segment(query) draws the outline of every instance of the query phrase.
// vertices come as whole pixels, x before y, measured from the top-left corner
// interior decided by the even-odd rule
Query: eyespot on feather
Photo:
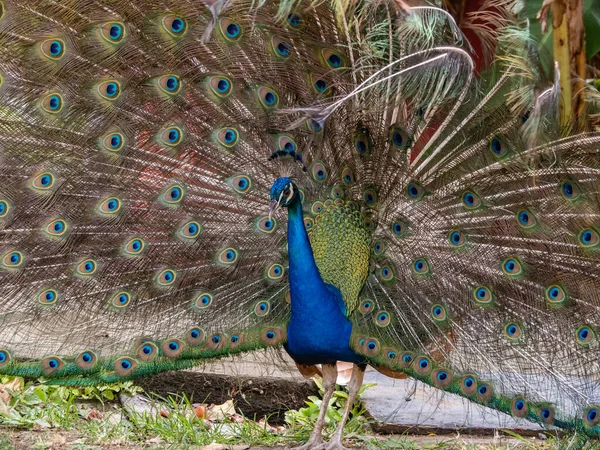
[[[362,197],[367,207],[371,208],[375,208],[377,207],[378,199],[378,195],[375,189],[373,188],[368,188],[363,191],[363,195]]]
[[[55,304],[58,300],[59,299],[59,295],[57,291],[53,289],[46,289],[48,290],[44,290],[38,294],[37,298],[39,303],[45,306],[51,305]]]
[[[345,58],[341,53],[336,50],[331,49],[327,48],[323,48],[320,50],[320,54],[324,63],[324,66],[331,69],[336,69],[345,68],[347,65]]]
[[[346,184],[346,185],[354,183],[354,173],[352,173],[352,169],[349,168],[351,167],[343,167],[341,175],[342,183]]]
[[[97,207],[97,211],[105,215],[112,215],[118,213],[120,210],[122,205],[120,199],[116,197],[110,197],[103,200]]]
[[[46,191],[52,188],[55,183],[55,179],[53,175],[49,172],[45,172],[37,175],[30,181],[31,185],[35,190],[40,191]]]
[[[211,90],[218,98],[223,99],[228,97],[232,93],[233,89],[233,84],[232,80],[228,77],[221,75],[216,76],[210,76],[208,79],[208,84]]]
[[[453,380],[453,376],[452,372],[448,369],[443,368],[439,368],[434,370],[431,374],[431,380],[433,385],[438,388],[443,389],[447,388],[451,384]]]
[[[136,353],[138,359],[145,362],[153,360],[157,356],[158,352],[158,348],[154,343],[150,342],[144,342],[137,348]]]
[[[285,340],[286,336],[285,332],[281,329],[277,328],[266,328],[262,330],[260,337],[263,343],[268,346],[275,346],[279,344]]]
[[[390,282],[394,280],[395,274],[394,276],[394,271],[390,263],[384,263],[379,269],[378,274],[380,279],[384,282]]]
[[[582,230],[578,235],[578,244],[584,248],[594,248],[598,246],[600,242],[600,236],[597,230],[593,227],[589,227]]]
[[[180,236],[186,239],[194,239],[198,237],[202,229],[200,224],[196,221],[191,221],[187,222],[180,228],[179,233]]]
[[[431,274],[431,268],[428,259],[424,257],[422,257],[414,260],[411,267],[413,274],[419,276],[423,276]]]
[[[409,136],[406,131],[397,125],[394,125],[390,130],[389,136],[389,140],[393,147],[398,151],[402,151],[408,149],[410,146],[411,141]]]
[[[177,272],[174,270],[170,269],[166,269],[159,272],[159,273],[156,278],[158,285],[164,287],[172,285],[175,281],[177,277]]]
[[[41,363],[42,369],[45,375],[51,375],[64,368],[64,362],[59,358],[55,356],[48,356],[50,357],[42,358]]]
[[[78,355],[75,360],[76,365],[83,370],[88,370],[93,368],[97,362],[97,357],[95,353],[89,350],[85,350]]]
[[[369,299],[365,299],[363,300],[362,300],[359,307],[359,311],[363,314],[366,314],[372,311],[374,307],[374,303],[373,300]]]
[[[8,216],[9,213],[11,208],[9,204],[6,200],[0,200],[0,219],[5,217]]]
[[[574,201],[579,199],[582,194],[581,190],[578,184],[574,180],[566,179],[561,182],[559,187],[561,195],[566,199],[570,201]]]
[[[463,204],[467,210],[474,210],[483,205],[479,196],[479,195],[472,190],[468,189],[462,193],[461,198]]]
[[[504,327],[504,333],[506,337],[510,340],[518,340],[522,335],[522,330],[520,325],[514,322],[508,322]]]
[[[205,345],[206,348],[212,350],[220,350],[226,345],[227,341],[225,336],[221,333],[214,333],[206,340]]]
[[[60,237],[66,234],[69,228],[67,224],[64,220],[60,219],[56,219],[45,225],[44,232],[48,235],[52,237]]]
[[[287,22],[292,28],[299,29],[304,27],[304,22],[301,16],[297,13],[291,12],[293,13],[288,14],[287,19],[286,17]]]
[[[185,134],[181,128],[176,126],[170,126],[160,132],[158,136],[159,143],[168,147],[174,148],[178,146],[184,140]]]
[[[137,256],[141,254],[144,250],[146,245],[145,246],[145,241],[140,238],[132,238],[125,244],[124,249],[125,253],[132,256]]]
[[[269,314],[270,310],[270,302],[264,300],[257,303],[256,303],[253,309],[254,313],[259,317],[263,317]]]
[[[363,128],[354,134],[354,147],[359,155],[365,156],[371,153],[372,147],[372,143],[368,129]]]
[[[252,183],[251,179],[247,176],[243,175],[238,175],[229,180],[229,183],[234,190],[236,192],[240,194],[245,194],[250,191],[252,187]]]
[[[432,306],[431,310],[431,314],[434,320],[439,321],[443,321],[447,319],[447,314],[446,309],[443,305],[437,304],[436,304]]]
[[[315,201],[311,206],[311,213],[315,214],[316,215],[320,214],[323,210],[324,209],[324,205],[323,202],[319,201]]]
[[[431,361],[426,357],[422,356],[417,358],[416,358],[413,364],[414,368],[414,369],[418,374],[423,375],[427,375],[431,372],[433,367],[432,366]]]
[[[488,147],[490,151],[495,158],[501,159],[507,156],[509,150],[508,146],[502,137],[498,136],[494,136],[489,142],[489,146]]]
[[[593,427],[597,426],[600,422],[600,408],[596,406],[591,406],[584,411],[583,418],[583,422],[586,426]]]
[[[314,225],[314,220],[311,218],[305,218],[304,220],[304,224],[307,231],[311,230]]]
[[[186,342],[191,346],[196,346],[201,344],[204,342],[206,335],[202,329],[198,327],[193,327],[186,332],[185,337]]]
[[[333,199],[339,199],[343,198],[344,194],[343,190],[342,189],[339,185],[334,185],[331,190],[330,193],[330,198]]]
[[[458,248],[463,247],[466,243],[467,241],[466,236],[462,231],[458,230],[453,230],[449,232],[448,237],[448,241],[452,247]]]
[[[163,342],[161,346],[162,354],[170,358],[176,358],[180,356],[183,352],[185,348],[185,344],[178,339],[169,339]]]
[[[236,331],[234,331],[231,335],[229,339],[229,348],[230,350],[234,350],[239,347],[239,346],[245,342],[245,338],[244,334]]]
[[[6,268],[16,268],[20,267],[23,263],[24,259],[22,253],[18,251],[12,250],[5,254],[2,259],[2,265]]]
[[[126,140],[123,134],[119,132],[111,132],[99,138],[99,145],[101,149],[108,151],[112,153],[116,153],[122,150],[126,144]]]
[[[97,263],[95,260],[91,259],[87,259],[83,261],[82,261],[77,265],[76,270],[77,274],[83,276],[90,276],[94,274],[96,272],[97,268]]]
[[[238,256],[238,251],[235,249],[230,247],[225,249],[220,252],[218,258],[218,262],[228,265],[234,264],[237,260],[239,255]]]
[[[281,135],[278,137],[277,148],[278,151],[288,153],[286,154],[291,154],[292,152],[296,152],[297,148],[297,144],[290,136],[286,135]]]
[[[578,344],[585,347],[590,345],[594,341],[595,337],[595,332],[591,326],[584,325],[576,328],[575,334],[576,340]]]
[[[124,377],[130,376],[137,367],[137,362],[131,358],[127,357],[121,357],[115,361],[114,366],[115,371],[119,376]]]
[[[464,375],[461,379],[460,388],[462,393],[468,396],[474,395],[477,391],[477,378],[473,375]]]
[[[130,293],[129,293],[125,291],[120,291],[113,295],[111,299],[111,306],[116,307],[114,308],[121,309],[127,307],[130,303],[132,298]]]
[[[277,220],[273,217],[269,218],[268,216],[257,218],[255,227],[259,231],[269,234],[273,233],[277,227]]]
[[[263,108],[267,110],[271,110],[277,108],[279,103],[279,96],[275,91],[268,87],[263,86],[258,88],[257,91],[258,98]]]
[[[52,114],[56,114],[63,110],[64,102],[63,98],[60,94],[56,93],[50,93],[41,98],[40,104],[41,108],[46,112]]]
[[[168,74],[159,77],[156,81],[157,85],[163,93],[170,95],[175,95],[179,93],[182,87],[182,82],[180,78],[176,75],[172,74]]]
[[[238,22],[236,22],[229,18],[224,17],[219,20],[219,25],[218,27],[220,31],[222,36],[226,41],[231,43],[239,41],[241,39],[243,32],[242,28]]]
[[[172,206],[176,206],[180,204],[184,198],[185,192],[183,188],[180,185],[176,184],[168,187],[165,191],[162,196],[162,200],[167,204]]]
[[[501,264],[501,268],[504,274],[510,277],[515,277],[519,276],[523,274],[523,265],[519,258],[515,257],[509,257],[504,259]]]
[[[117,44],[122,43],[126,36],[126,29],[123,23],[119,22],[108,22],[100,26],[100,32],[102,37],[108,42],[112,44]]]
[[[179,16],[171,14],[166,16],[162,20],[162,25],[165,30],[170,36],[175,37],[180,37],[184,35],[187,31],[187,23],[185,19]]]
[[[528,411],[528,406],[524,398],[520,396],[516,396],[512,401],[511,406],[511,411],[512,415],[516,417],[523,418],[527,415]]]
[[[521,228],[526,229],[531,229],[537,225],[537,220],[534,214],[527,208],[522,209],[518,210],[515,216],[517,223]]]
[[[317,161],[311,165],[310,172],[313,179],[318,182],[323,182],[327,181],[328,175],[328,171],[324,163]]]
[[[385,252],[386,248],[386,244],[384,240],[377,240],[373,242],[372,249],[373,254],[378,257],[383,255]]]
[[[391,320],[389,313],[385,311],[379,311],[379,312],[375,314],[375,323],[380,327],[386,327],[390,324]]]
[[[202,293],[196,297],[194,301],[194,308],[202,310],[207,308],[212,304],[213,298],[212,294],[208,293]]]
[[[557,284],[549,285],[545,290],[545,296],[546,300],[550,305],[555,306],[561,305],[565,303],[567,299],[567,295],[563,287]]]
[[[314,91],[318,94],[322,94],[326,95],[330,93],[329,89],[329,85],[326,80],[320,78],[315,75],[311,74],[309,78],[310,78],[310,84]]]
[[[406,194],[409,200],[419,200],[423,198],[425,196],[426,192],[424,188],[420,184],[415,181],[412,181],[407,185],[406,190]]]
[[[121,86],[119,82],[115,80],[107,80],[102,82],[97,85],[96,89],[98,93],[102,98],[106,100],[113,101],[119,98],[121,94]]]
[[[217,139],[220,144],[228,149],[230,149],[236,146],[239,140],[239,133],[236,128],[232,127],[221,128],[217,134]]]
[[[488,402],[492,398],[493,394],[493,390],[492,386],[487,383],[479,383],[477,389],[476,397],[484,404]]]
[[[476,303],[483,306],[492,304],[493,300],[493,294],[491,290],[486,286],[476,286],[473,291],[473,297]]]
[[[292,54],[292,48],[291,44],[279,36],[273,36],[271,39],[271,47],[273,52],[277,57],[285,60],[289,58]]]
[[[554,406],[544,404],[539,406],[537,413],[538,419],[543,423],[550,425],[554,424],[555,413]]]
[[[272,264],[267,270],[267,275],[268,279],[273,280],[273,281],[282,279],[285,273],[285,270],[283,266],[279,264]]]
[[[395,237],[400,238],[404,238],[408,234],[409,226],[408,222],[405,218],[401,217],[397,219],[391,224],[391,230]]]
[[[47,58],[53,60],[58,60],[62,58],[65,54],[66,48],[65,42],[61,39],[57,38],[53,38],[44,40],[40,45],[40,49],[43,55]]]

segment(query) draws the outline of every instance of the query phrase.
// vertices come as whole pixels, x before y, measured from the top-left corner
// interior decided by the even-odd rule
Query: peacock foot
[[[323,450],[351,450],[351,448],[345,447],[342,443],[342,442],[340,438],[336,439],[334,436],[331,441],[323,446]]]
[[[314,439],[311,435],[311,438],[305,444],[298,447],[295,447],[290,450],[325,450],[328,444],[323,442],[323,440],[321,436],[314,437]]]

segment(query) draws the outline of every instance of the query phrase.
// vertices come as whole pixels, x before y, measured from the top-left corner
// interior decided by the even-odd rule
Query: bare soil
[[[247,377],[241,378],[228,376],[185,371],[176,372],[172,371],[164,373],[135,382],[147,392],[156,394],[164,398],[171,395],[180,396],[184,394],[194,403],[221,404],[233,398],[236,411],[240,412],[246,417],[259,419],[266,416],[271,425],[283,425],[285,411],[302,408],[306,406],[305,402],[310,395],[318,395],[318,389],[312,380],[301,381],[272,378]]]

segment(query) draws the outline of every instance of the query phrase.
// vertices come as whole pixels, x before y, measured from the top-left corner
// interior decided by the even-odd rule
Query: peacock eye
[[[288,189],[287,187],[284,191],[284,197],[287,197],[285,198],[289,197],[290,193],[289,187]]]

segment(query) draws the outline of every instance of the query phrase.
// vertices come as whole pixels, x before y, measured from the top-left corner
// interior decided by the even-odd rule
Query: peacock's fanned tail
[[[275,178],[290,174],[301,190],[306,219],[322,276],[340,288],[354,326],[351,347],[383,372],[393,376],[406,373],[436,387],[515,416],[597,435],[600,431],[599,345],[600,319],[600,134],[560,137],[555,117],[557,88],[545,86],[535,70],[526,71],[528,57],[523,30],[505,30],[511,42],[499,50],[500,60],[477,80],[467,44],[450,17],[435,7],[416,7],[404,12],[382,3],[366,4],[347,20],[324,5],[301,5],[278,21],[279,5],[234,1],[214,20],[211,8],[198,1],[96,1],[0,0],[0,286],[0,373],[47,378],[57,383],[82,384],[116,380],[193,366],[208,358],[283,344],[289,317],[285,216],[268,217],[268,191]],[[368,274],[361,273],[363,249],[364,242],[372,243]],[[358,239],[337,236],[345,222]]]

